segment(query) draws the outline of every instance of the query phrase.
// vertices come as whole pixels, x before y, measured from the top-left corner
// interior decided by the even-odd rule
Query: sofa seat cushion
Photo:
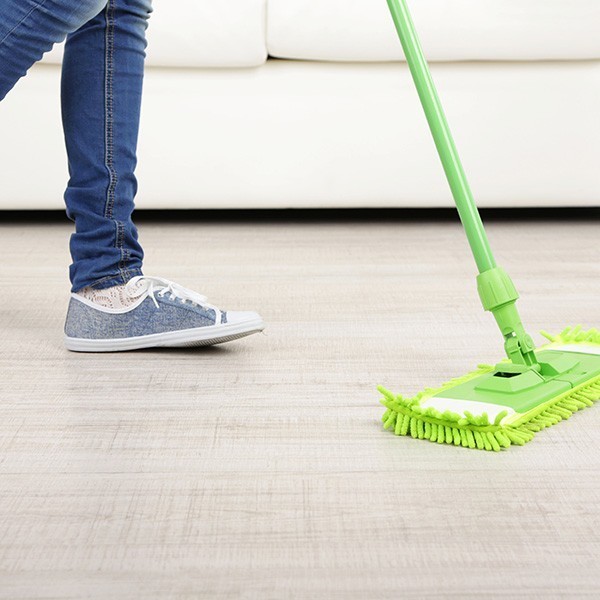
[[[252,67],[262,65],[267,59],[266,41],[266,0],[228,0],[222,3],[211,0],[167,0],[154,3],[154,12],[149,22],[147,61],[148,66],[175,67]],[[62,56],[62,45],[57,47],[44,58],[44,62],[60,63]]]
[[[600,58],[600,37],[598,30],[600,19],[600,1],[594,0],[408,0],[427,56],[432,61],[505,60],[571,60]],[[281,58],[333,61],[391,61],[404,59],[385,0],[268,0],[267,45],[270,55]]]

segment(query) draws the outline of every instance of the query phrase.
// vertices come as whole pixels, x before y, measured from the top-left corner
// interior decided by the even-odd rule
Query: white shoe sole
[[[68,350],[76,352],[113,352],[134,350],[157,347],[189,347],[215,345],[245,337],[262,331],[265,327],[264,322],[259,317],[244,321],[196,328],[135,337],[108,339],[94,339],[74,338],[65,336],[65,345]]]

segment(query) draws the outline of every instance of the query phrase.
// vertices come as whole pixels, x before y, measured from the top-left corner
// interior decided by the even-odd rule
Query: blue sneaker
[[[68,350],[80,352],[114,352],[156,347],[185,347],[211,345],[227,342],[262,331],[265,326],[261,317],[256,312],[225,312],[208,303],[205,297],[166,279],[155,277],[138,276],[132,279],[124,286],[119,286],[119,297],[127,301],[116,303],[116,308],[108,301],[100,304],[79,293],[72,293],[65,325],[65,344]]]

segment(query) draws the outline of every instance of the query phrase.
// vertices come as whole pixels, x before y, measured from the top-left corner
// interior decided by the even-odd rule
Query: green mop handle
[[[478,210],[443,109],[408,8],[405,0],[387,0],[391,12],[399,35],[409,68],[411,72],[453,195],[462,222],[478,268],[480,273],[496,267],[496,263]]]
[[[524,331],[515,303],[519,296],[511,280],[504,270],[497,266],[477,207],[459,156],[413,22],[405,0],[387,0],[402,46],[453,195],[457,209],[480,274],[478,278],[478,290],[485,309],[493,312],[504,337],[507,354],[514,364],[529,366],[537,364],[533,341]]]

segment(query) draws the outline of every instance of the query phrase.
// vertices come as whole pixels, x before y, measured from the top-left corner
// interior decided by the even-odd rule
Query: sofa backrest
[[[426,53],[431,61],[452,61],[485,60],[495,61],[600,59],[600,2],[596,0],[407,0]],[[386,0],[268,0],[267,45],[270,55],[283,58],[335,61],[385,61],[404,60],[389,12]]]
[[[404,60],[385,0],[155,0],[149,31],[148,65],[152,66],[175,67],[256,67],[264,63],[269,55],[278,58],[304,60],[372,62]],[[464,61],[471,60],[500,61],[600,59],[600,0],[408,0],[428,58],[433,61]],[[58,47],[44,59],[48,62],[60,62],[62,50]]]
[[[154,11],[150,19],[148,33],[147,65],[151,66],[172,67],[216,67],[233,68],[254,67],[264,64],[267,58],[266,37],[266,14],[267,0],[154,0]],[[62,59],[62,44],[44,57],[44,62],[59,63]]]

